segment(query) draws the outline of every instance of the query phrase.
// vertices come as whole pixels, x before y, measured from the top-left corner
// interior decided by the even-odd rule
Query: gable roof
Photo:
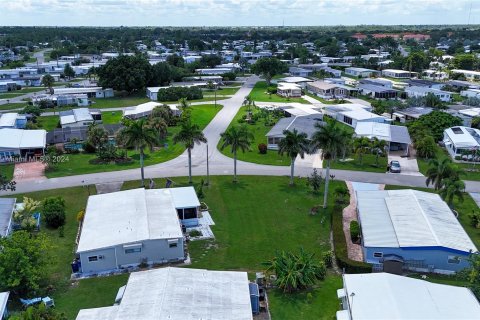
[[[385,273],[371,273],[367,274],[343,274],[344,286],[344,294],[349,301],[350,309],[353,320],[389,319],[396,320],[440,319],[445,320],[467,320],[476,319],[480,313],[480,305],[470,289],[461,287],[433,283],[423,280],[416,279]],[[348,311],[339,311],[339,313],[348,313]]]
[[[312,115],[300,116],[285,118],[280,119],[277,123],[266,135],[268,137],[286,137],[283,133],[284,130],[292,131],[296,129],[299,133],[306,133],[308,138],[311,139],[311,138],[317,129],[315,126],[317,124],[323,124],[322,120],[323,116],[320,114],[314,114]]]
[[[362,229],[364,247],[444,247],[468,253],[471,249],[475,253],[477,249],[448,206],[437,194],[407,189],[405,190],[373,191],[356,191],[357,206]]]
[[[381,140],[399,143],[410,144],[411,142],[407,127],[403,126],[390,125],[390,124],[374,122],[358,122],[355,128],[356,135],[360,136],[364,136],[370,138],[370,139],[375,137]]]
[[[0,148],[11,149],[30,149],[45,148],[46,142],[46,131],[41,129],[37,130],[28,130],[8,128],[0,129]]]

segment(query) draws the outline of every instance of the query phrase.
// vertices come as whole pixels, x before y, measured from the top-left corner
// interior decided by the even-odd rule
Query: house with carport
[[[29,130],[19,129],[5,128],[0,130],[0,162],[7,162],[12,161],[13,157],[20,157],[25,158],[38,157],[43,156],[46,145],[46,131],[41,129],[37,130]]]
[[[386,123],[370,122],[358,122],[355,128],[355,136],[360,137],[367,137],[368,139],[372,139],[376,138],[385,141],[387,144],[387,151],[397,151],[401,150],[405,152],[405,155],[408,155],[410,145],[412,144],[410,136],[408,130],[406,126],[402,126],[392,125]]]

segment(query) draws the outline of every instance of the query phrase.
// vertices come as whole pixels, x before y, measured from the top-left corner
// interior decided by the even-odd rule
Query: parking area
[[[401,173],[399,174],[405,175],[418,176],[422,176],[422,175],[419,171],[419,170],[416,158],[415,153],[412,151],[408,157],[401,157],[405,155],[405,151],[390,151],[388,157],[388,163],[395,160],[399,162],[401,167]],[[397,174],[399,173],[394,173]]]

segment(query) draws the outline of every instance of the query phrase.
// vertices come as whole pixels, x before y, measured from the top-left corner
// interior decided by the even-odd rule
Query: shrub
[[[269,86],[267,89],[267,93],[272,94],[276,94],[277,92],[277,87],[273,86]]]
[[[48,226],[53,228],[57,228],[64,225],[66,217],[65,208],[65,200],[61,197],[50,197],[43,200],[43,215]]]
[[[192,100],[199,99],[203,98],[203,94],[200,88],[196,87],[168,87],[170,88],[160,89],[157,95],[158,101],[176,101],[182,98],[186,98],[188,100]]]
[[[225,80],[232,81],[236,79],[236,74],[233,72],[229,72],[222,75],[223,80]]]
[[[95,153],[96,151],[95,145],[94,147],[91,143],[88,142],[85,142],[82,147],[85,153]]]
[[[343,230],[342,207],[337,205],[332,215],[332,223],[333,235],[334,251],[336,260],[339,267],[343,269],[348,273],[370,273],[372,270],[371,265],[367,263],[350,260],[348,257],[347,245],[345,235]]]
[[[193,230],[189,232],[190,237],[197,237],[202,236],[202,232],[198,230]]]
[[[82,222],[84,218],[85,212],[86,211],[82,210],[78,212],[76,218],[78,222]]]
[[[323,253],[323,261],[325,265],[327,268],[331,268],[333,264],[333,252],[330,250]]]
[[[350,224],[350,235],[352,242],[356,243],[359,241],[360,237],[360,227],[357,221],[351,221]]]
[[[471,226],[475,228],[480,229],[480,212],[471,211],[473,212],[467,216],[469,217]]]
[[[266,154],[267,152],[267,145],[263,143],[260,143],[258,146],[259,153],[262,154]]]

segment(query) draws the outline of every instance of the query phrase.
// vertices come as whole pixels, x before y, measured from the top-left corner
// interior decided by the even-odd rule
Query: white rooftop
[[[111,320],[225,320],[253,320],[250,300],[249,283],[246,272],[224,271],[212,271],[199,269],[179,268],[168,267],[153,270],[131,273],[122,299],[119,305],[104,308],[82,309],[75,320],[90,320],[94,319]]]
[[[458,113],[471,117],[475,117],[480,116],[480,108],[468,108],[470,109],[465,109],[457,111],[460,112]],[[480,94],[480,90],[475,90],[478,91]],[[473,91],[471,88],[469,91]]]
[[[300,86],[295,83],[281,82],[282,83],[278,83],[278,89],[283,90],[297,90],[301,89]]]
[[[349,299],[352,317],[345,317],[340,319],[363,320],[385,319],[394,320],[467,320],[479,319],[480,311],[480,304],[468,288],[433,283],[423,280],[416,279],[385,273],[370,273],[368,274],[347,274],[343,275],[344,280],[345,296]]]
[[[183,236],[175,204],[180,203],[186,206],[191,203],[190,207],[198,206],[198,199],[194,199],[189,191],[185,190],[174,192],[176,201],[172,195],[172,189],[147,189],[140,188],[130,190],[90,196],[87,205],[80,240],[78,245],[77,252],[82,252],[153,239],[164,239],[179,238]],[[185,194],[188,198],[184,199]]]
[[[356,110],[346,111],[340,112],[340,113],[345,116],[349,117],[349,118],[362,121],[362,120],[375,119],[383,118],[385,117],[370,112],[363,109],[360,109]]]
[[[167,189],[170,191],[173,201],[175,208],[199,207],[200,203],[194,188],[190,186],[191,187],[183,187],[173,188]]]
[[[357,191],[357,206],[361,223],[364,247],[443,247],[458,250],[463,252],[476,251],[477,249],[448,206],[438,194],[406,189],[404,190],[372,191]]]
[[[469,128],[461,126],[456,126],[458,127],[453,127],[445,129],[444,132],[448,137],[448,139],[444,139],[445,144],[453,143],[456,148],[470,148],[479,147],[480,143],[478,141],[475,137],[480,138],[480,130],[472,128]]]
[[[9,296],[9,292],[0,292],[0,317],[4,314],[5,310],[6,309]]]
[[[14,128],[16,123],[16,120],[18,116],[18,113],[2,113],[0,119],[0,128]]]
[[[127,108],[124,111],[124,116],[128,116],[151,113],[154,108],[163,104],[161,103],[151,101],[133,107]],[[178,111],[179,109],[174,105],[169,105],[169,108],[173,111]]]
[[[69,124],[78,122],[87,121],[93,121],[93,118],[88,108],[78,108],[68,111],[60,112],[60,119],[61,125]]]
[[[389,124],[373,122],[358,122],[355,128],[355,134],[359,136],[365,136],[369,138],[373,138],[375,137],[381,140],[391,141],[390,125]]]
[[[102,87],[74,87],[70,88],[54,88],[54,94],[65,94],[84,93],[93,93],[104,90],[102,88]]]
[[[294,83],[307,82],[313,82],[313,80],[303,77],[293,76],[289,76],[291,77],[285,77],[277,80],[280,82]]]
[[[4,128],[0,130],[0,148],[5,149],[35,149],[44,148],[46,144],[46,130],[28,130],[8,128]]]

